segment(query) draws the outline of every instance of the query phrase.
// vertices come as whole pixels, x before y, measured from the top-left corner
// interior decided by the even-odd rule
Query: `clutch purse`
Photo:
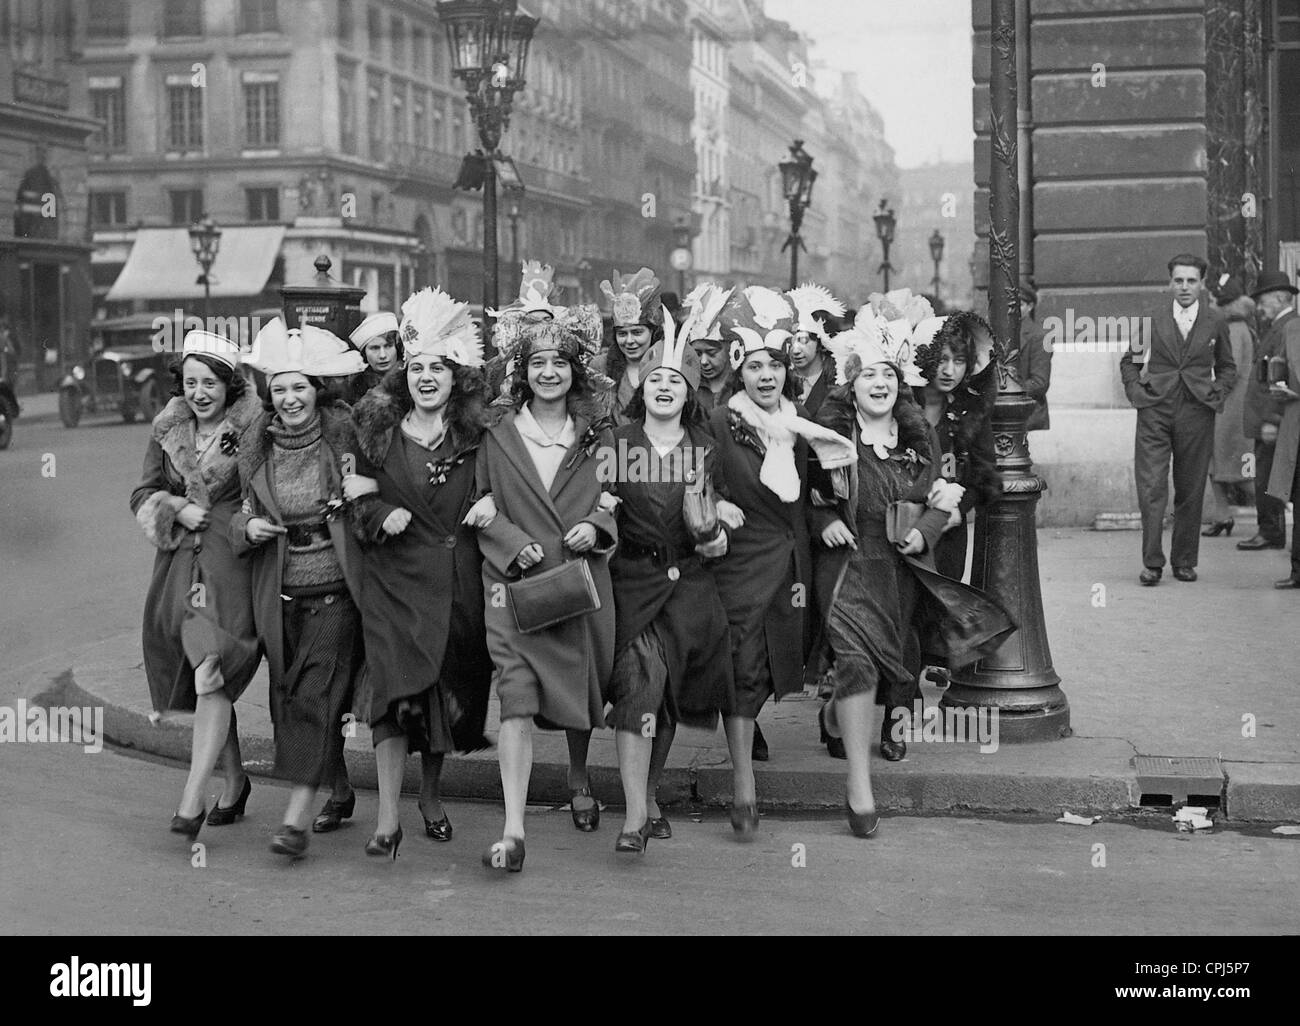
[[[516,626],[522,634],[531,634],[601,608],[599,596],[587,560],[580,557],[533,576],[506,585]]]
[[[894,545],[903,544],[909,533],[915,526],[926,510],[925,504],[905,501],[896,501],[889,504],[885,512],[887,540]]]
[[[716,497],[711,478],[702,468],[690,472],[686,482],[683,500],[683,517],[688,533],[697,544],[712,541],[717,537],[719,526]]]

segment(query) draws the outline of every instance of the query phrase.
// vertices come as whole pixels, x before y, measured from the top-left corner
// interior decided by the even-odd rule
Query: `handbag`
[[[586,558],[571,560],[531,577],[524,577],[506,585],[517,629],[524,634],[535,633],[578,616],[599,610],[602,605]]]
[[[716,495],[711,476],[701,468],[688,472],[687,476],[682,509],[685,526],[693,541],[698,544],[712,541],[718,536],[719,526]]]
[[[889,503],[885,515],[886,536],[889,542],[896,545],[903,544],[909,533],[915,526],[927,509],[926,504],[901,500]]]

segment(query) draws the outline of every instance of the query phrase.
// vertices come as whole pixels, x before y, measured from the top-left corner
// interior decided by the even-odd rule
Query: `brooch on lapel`
[[[232,430],[227,430],[220,435],[219,449],[222,454],[228,457],[233,457],[237,456],[239,450],[238,439],[238,435]]]
[[[429,472],[429,485],[440,485],[446,482],[451,470],[465,462],[469,456],[468,452],[437,462],[427,461],[425,465]]]
[[[590,457],[595,451],[599,444],[600,435],[608,425],[607,419],[600,418],[589,425],[580,438],[573,454],[564,465],[564,469],[570,469],[583,459]]]
[[[318,504],[324,520],[330,522],[337,520],[349,510],[351,504],[346,498],[330,497],[332,498],[319,500]]]

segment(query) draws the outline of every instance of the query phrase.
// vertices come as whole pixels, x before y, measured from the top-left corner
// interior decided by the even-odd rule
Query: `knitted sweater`
[[[306,544],[287,543],[282,585],[287,589],[316,587],[342,581],[344,576],[323,518],[320,464],[322,445],[320,418],[318,412],[308,423],[297,429],[286,428],[277,418],[269,428],[273,441],[270,464],[272,482],[286,528],[306,523],[318,527]]]

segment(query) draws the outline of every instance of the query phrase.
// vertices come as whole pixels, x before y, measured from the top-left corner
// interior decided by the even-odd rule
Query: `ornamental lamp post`
[[[944,252],[946,240],[937,227],[929,240],[929,247],[934,265],[934,276],[932,282],[932,290],[936,303],[940,302],[940,290],[941,286],[940,267]]]
[[[209,316],[211,277],[210,271],[218,254],[222,232],[210,216],[204,213],[199,221],[191,225],[188,231],[192,251],[201,269],[201,273],[195,283],[204,286],[204,297],[203,316],[206,324]]]
[[[807,249],[800,234],[804,213],[811,204],[813,188],[818,174],[812,167],[813,159],[803,148],[803,140],[796,139],[789,148],[791,156],[778,164],[782,179],[783,196],[789,201],[791,232],[781,250],[791,249],[791,266],[790,289],[798,287],[798,256],[800,248]]]
[[[512,290],[516,287],[515,277],[521,273],[519,246],[519,222],[521,215],[521,205],[527,189],[516,174],[513,179],[504,179],[503,190],[507,199],[507,214],[511,228],[511,274],[509,279]]]
[[[520,11],[516,0],[441,0],[435,5],[449,44],[452,74],[463,84],[472,120],[478,129],[482,153],[476,156],[481,167],[484,196],[484,334],[491,337],[486,310],[498,307],[499,270],[497,248],[497,174],[498,148],[509,123],[514,95],[524,88],[528,51],[540,19]]]
[[[878,211],[873,217],[878,238],[882,245],[883,255],[883,262],[878,270],[883,274],[884,290],[887,294],[890,289],[890,273],[893,269],[889,261],[889,249],[894,240],[897,221],[893,208],[887,208],[887,199],[881,198]]]

